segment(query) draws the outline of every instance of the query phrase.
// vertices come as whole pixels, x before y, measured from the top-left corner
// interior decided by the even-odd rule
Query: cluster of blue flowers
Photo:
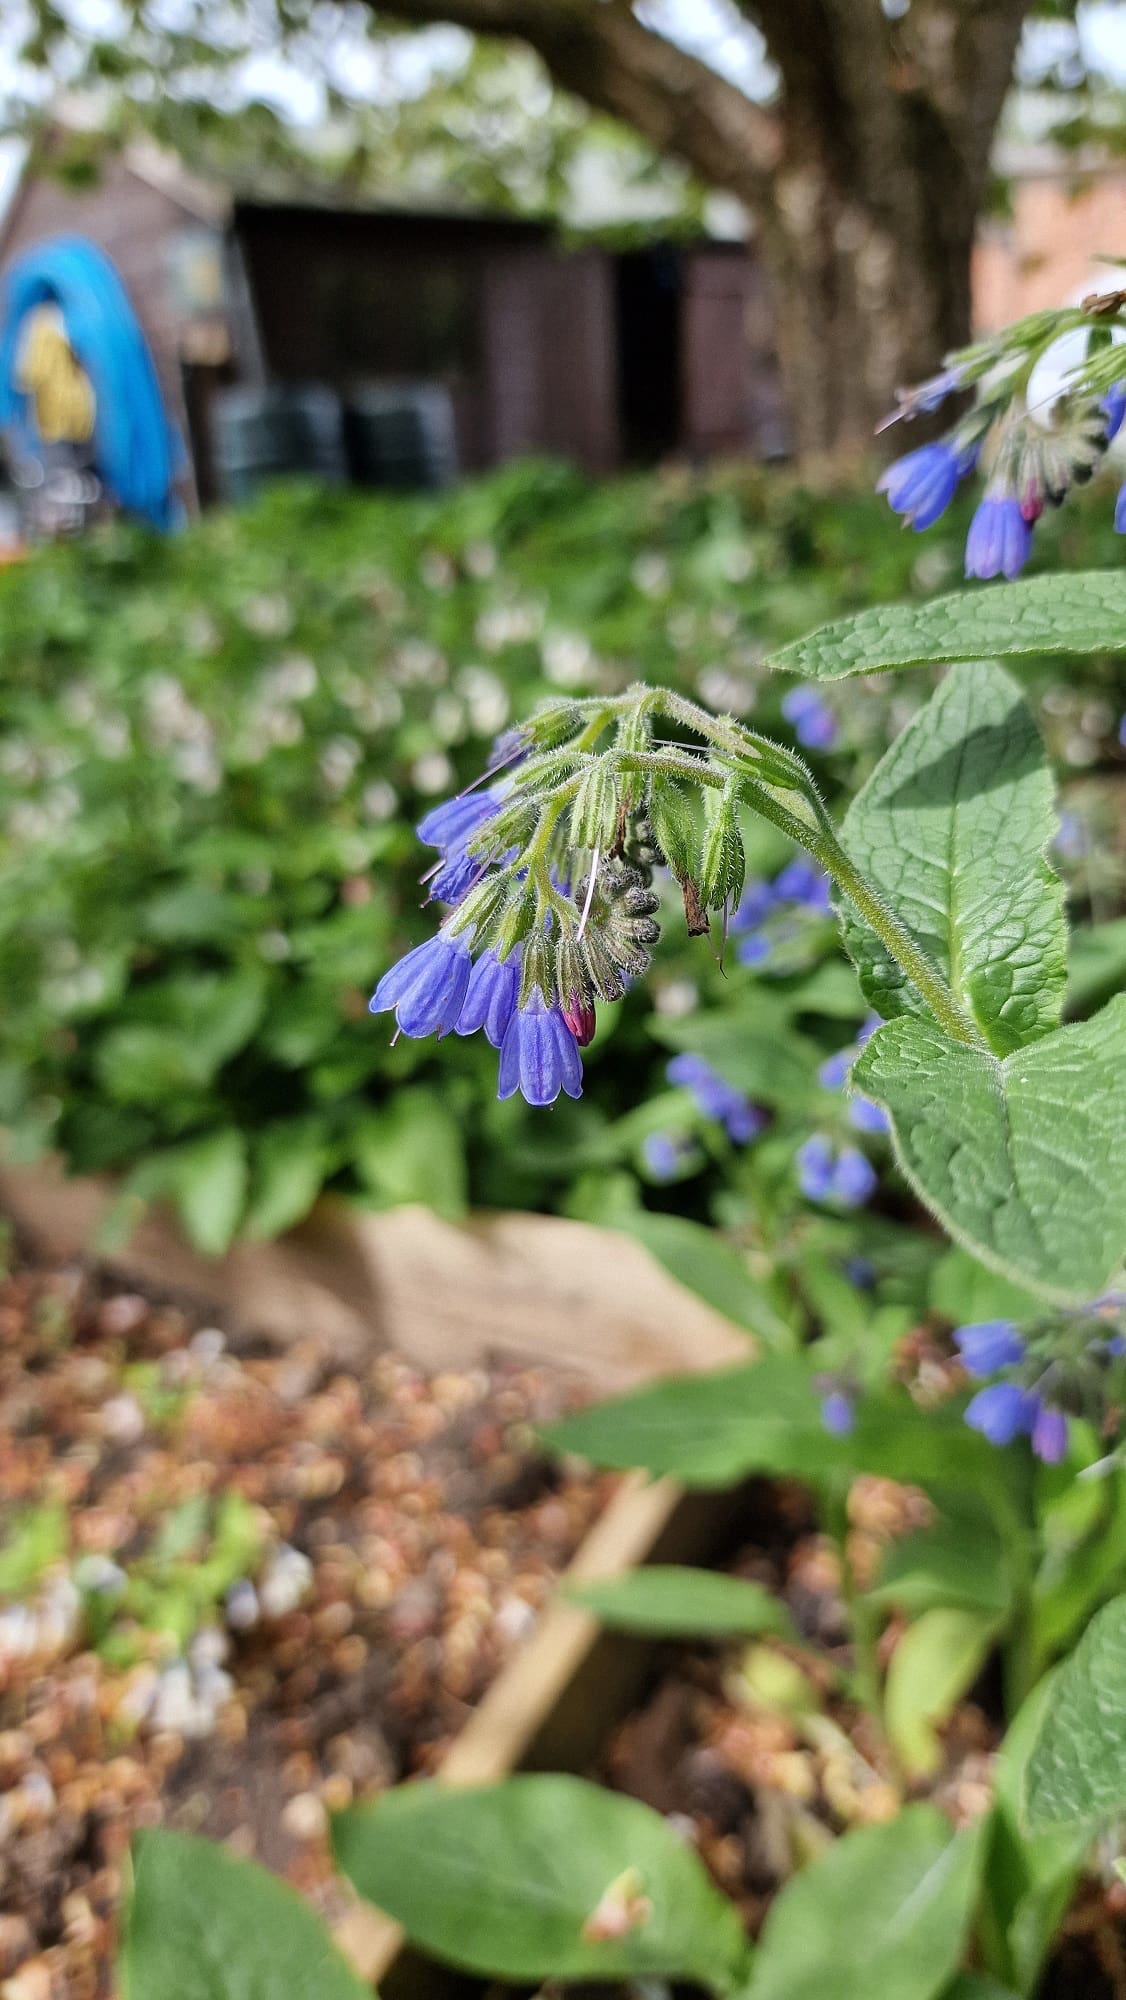
[[[684,1137],[660,1131],[646,1135],[642,1143],[641,1156],[645,1167],[652,1180],[661,1183],[668,1183],[678,1178],[684,1170],[698,1155],[691,1142]]]
[[[860,1050],[882,1024],[879,1016],[871,1015],[864,1022],[854,1042],[827,1059],[819,1068],[818,1079],[825,1088],[836,1091],[845,1087],[851,1066]],[[868,1098],[857,1096],[850,1100],[847,1113],[849,1121],[857,1131],[873,1134],[887,1133],[889,1122],[884,1110]]]
[[[702,1058],[686,1052],[676,1056],[667,1064],[666,1075],[669,1082],[690,1092],[699,1110],[708,1118],[720,1123],[733,1143],[740,1145],[748,1144],[760,1135],[766,1123],[764,1112],[742,1093],[728,1084]]]
[[[815,688],[799,686],[787,692],[781,703],[782,714],[791,725],[800,744],[805,748],[817,751],[830,751],[837,742],[839,731],[837,718],[832,709]]]
[[[1068,1422],[1064,1413],[1050,1404],[1036,1389],[1012,1380],[991,1382],[975,1394],[965,1411],[965,1422],[997,1446],[1009,1445],[1019,1436],[1028,1436],[1035,1455],[1046,1463],[1058,1463],[1065,1457],[1068,1445]],[[1027,1344],[1011,1321],[993,1320],[958,1327],[953,1335],[965,1370],[974,1379],[987,1378],[1021,1365],[1027,1357]]]
[[[821,921],[832,915],[832,885],[829,876],[810,859],[801,855],[786,865],[771,882],[759,877],[747,883],[729,924],[730,932],[737,940],[735,952],[740,963],[754,969],[768,963],[778,945],[792,942],[811,920]]]
[[[870,1161],[858,1148],[851,1146],[836,1147],[824,1134],[814,1134],[800,1147],[796,1155],[800,1189],[807,1199],[820,1203],[830,1203],[850,1209],[862,1206],[870,1200],[878,1184],[878,1176]]]
[[[1097,402],[1078,402],[1056,432],[1042,431],[1016,399],[1010,408],[1003,370],[1000,388],[992,387],[986,356],[978,355],[972,363],[956,364],[902,399],[896,417],[934,411],[949,394],[976,384],[979,394],[974,407],[946,436],[912,450],[888,466],[877,483],[892,507],[917,533],[929,528],[947,510],[961,482],[977,469],[987,438],[992,434],[991,460],[985,492],[972,518],[964,554],[967,578],[1016,578],[1031,554],[1034,527],[1048,505],[1060,505],[1073,482],[1087,479],[1121,427],[1126,411],[1126,384],[1114,383]],[[1119,490],[1115,511],[1115,529],[1126,534],[1126,483]]]
[[[825,1378],[821,1383],[820,1418],[824,1429],[831,1435],[839,1437],[847,1436],[854,1430],[856,1422],[855,1397],[845,1384]]]
[[[382,977],[369,1004],[372,1012],[394,1011],[399,1032],[413,1038],[456,1032],[464,1037],[482,1030],[490,1044],[499,1051],[498,1097],[505,1099],[519,1092],[534,1106],[550,1106],[562,1091],[574,1099],[582,1093],[582,1063],[579,1051],[593,1033],[593,1008],[566,1010],[536,987],[520,1001],[521,963],[519,947],[502,959],[489,948],[473,959],[464,936],[446,927],[407,954]],[[455,905],[486,871],[484,865],[469,852],[468,842],[500,809],[504,797],[498,786],[448,800],[428,813],[417,828],[420,840],[439,850],[440,861],[430,880],[431,899]]]

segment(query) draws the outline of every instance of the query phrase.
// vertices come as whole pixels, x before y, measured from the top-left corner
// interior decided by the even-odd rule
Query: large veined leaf
[[[1116,1598],[1094,1618],[1075,1651],[1055,1674],[1025,1772],[1023,1819],[1031,1835],[1059,1826],[1092,1831],[1126,1811],[1126,1595]]]
[[[743,1578],[673,1565],[648,1565],[616,1577],[566,1586],[564,1595],[593,1612],[601,1623],[613,1629],[660,1637],[694,1637],[749,1636],[766,1633],[787,1637],[796,1637],[793,1621],[782,1602],[764,1586]]]
[[[952,1836],[948,1822],[933,1806],[908,1806],[893,1823],[852,1831],[833,1843],[820,1857],[796,1875],[776,1899],[766,1922],[744,2000],[878,2000],[934,2000],[956,1972],[977,1888],[981,1853],[980,1829]]]
[[[953,1237],[992,1268],[1054,1301],[1080,1304],[1102,1291],[1126,1254],[1126,996],[1120,996],[1092,1021],[1066,1027],[1004,1058],[951,1041],[933,1023],[905,1017],[885,1025],[867,1045],[852,1072],[856,1086],[888,1111],[897,1157],[907,1177]]]
[[[293,1890],[255,1863],[238,1858],[216,1843],[167,1830],[139,1832],[133,1843],[133,1887],[125,1917],[118,1968],[123,2000],[284,2000],[372,2000],[372,1989],[351,1971],[316,1914]]]
[[[715,1888],[698,1857],[661,1816],[639,1802],[570,1776],[525,1775],[485,1788],[452,1789],[433,1783],[409,1784],[335,1818],[332,1837],[338,1864],[360,1892],[401,1923],[412,1940],[433,1956],[484,1975],[515,1980],[682,1977],[726,1993],[745,1973],[749,1947],[734,1908]],[[597,1916],[608,1896],[625,1915],[621,1925]]]
[[[550,1446],[610,1467],[642,1467],[655,1475],[668,1474],[695,1488],[720,1487],[751,1473],[795,1474],[812,1481],[831,1474],[867,1471],[893,1478],[960,1484],[998,1492],[998,1455],[951,1412],[918,1410],[906,1395],[887,1399],[865,1398],[858,1408],[856,1429],[846,1438],[828,1434],[821,1421],[819,1394],[801,1359],[770,1355],[754,1365],[662,1381],[546,1426],[543,1435]]]
[[[962,590],[924,604],[874,607],[832,622],[785,647],[771,659],[772,666],[808,678],[833,679],[852,674],[935,663],[1048,654],[1083,654],[1126,651],[1126,574],[1119,570],[1036,577],[983,590]]]
[[[1066,975],[1066,940],[1062,886],[1044,858],[1056,826],[1053,777],[1032,715],[1012,677],[988,661],[956,666],[892,745],[848,811],[842,831],[845,849],[948,979],[957,998],[999,1055],[1047,1033],[1059,1022]],[[866,996],[884,1017],[925,1006],[882,944],[845,902],[845,936]]]

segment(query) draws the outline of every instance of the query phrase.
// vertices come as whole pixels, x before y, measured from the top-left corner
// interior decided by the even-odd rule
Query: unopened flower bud
[[[673,780],[663,778],[652,790],[648,810],[655,841],[678,879],[683,881],[694,873],[699,852],[699,832],[696,815],[690,798]]]
[[[608,851],[613,844],[619,818],[619,795],[613,772],[600,761],[584,772],[578,786],[572,810],[572,841],[575,848]]]
[[[596,1014],[593,1002],[576,991],[572,991],[562,1006],[563,1019],[574,1035],[580,1047],[586,1047],[592,1040],[596,1030]]]
[[[717,909],[738,903],[745,879],[745,857],[737,810],[737,795],[726,789],[711,807],[702,850],[699,881],[700,898],[705,907]]]
[[[484,938],[494,924],[498,922],[511,894],[511,885],[499,877],[491,876],[480,881],[462,898],[449,922],[449,931],[461,933],[473,940]]]
[[[524,1005],[535,990],[549,999],[555,987],[555,948],[537,925],[529,934],[524,945],[520,991],[520,1004]]]
[[[583,716],[581,709],[572,701],[555,701],[545,703],[530,716],[523,726],[523,735],[537,748],[548,748],[563,742],[578,732],[582,726]]]

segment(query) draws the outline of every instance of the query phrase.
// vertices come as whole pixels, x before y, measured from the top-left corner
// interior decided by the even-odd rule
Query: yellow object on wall
[[[72,351],[59,308],[45,304],[28,314],[24,325],[17,363],[16,379],[19,388],[33,399],[37,430],[44,443],[68,442],[85,443],[93,434],[97,405],[92,384]]]

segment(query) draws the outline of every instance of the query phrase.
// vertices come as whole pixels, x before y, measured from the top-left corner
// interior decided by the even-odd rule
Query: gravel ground
[[[331,1919],[337,1908],[325,1837],[326,1813],[437,1762],[608,1498],[613,1481],[559,1469],[537,1453],[531,1426],[580,1403],[582,1387],[561,1373],[510,1364],[428,1377],[386,1355],[355,1371],[341,1368],[316,1334],[282,1352],[227,1340],[188,1308],[132,1294],[85,1268],[38,1269],[16,1260],[0,1283],[0,1794],[0,2000],[98,2000],[112,1992],[112,1926],[131,1831],[158,1822],[223,1838],[283,1873]]]

